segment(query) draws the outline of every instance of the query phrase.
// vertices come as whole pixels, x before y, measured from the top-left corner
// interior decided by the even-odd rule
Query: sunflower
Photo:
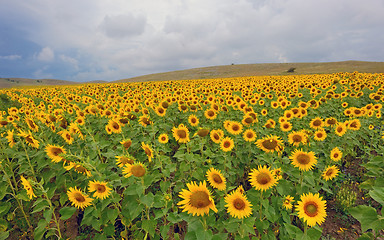
[[[173,127],[172,131],[173,133],[173,137],[180,143],[186,143],[190,141],[189,135],[189,131],[187,127],[182,124],[181,124],[177,127]]]
[[[7,132],[6,140],[7,138],[10,147],[13,148],[15,144],[14,135],[14,131],[12,130],[10,131],[9,129]]]
[[[348,127],[348,129],[356,131],[360,129],[361,127],[361,123],[359,119],[354,119],[350,121],[349,122],[347,129]]]
[[[294,197],[292,197],[289,195],[288,195],[284,198],[283,203],[283,207],[288,210],[292,209],[293,205],[292,203],[294,202]]]
[[[149,163],[150,161],[151,163],[153,156],[153,151],[149,144],[144,144],[146,143],[142,142],[142,148],[145,152],[146,156],[147,155]]]
[[[192,136],[194,136],[199,135],[197,136],[203,137],[207,136],[209,134],[210,130],[206,128],[199,128],[197,132]]]
[[[252,204],[247,200],[246,196],[239,191],[235,190],[236,191],[232,191],[232,193],[227,195],[225,198],[226,205],[224,206],[227,208],[227,212],[233,217],[235,217],[241,219],[245,218],[251,215],[252,211]]]
[[[323,171],[322,175],[323,179],[327,180],[326,181],[330,180],[334,178],[338,175],[339,171],[338,167],[334,165],[330,166],[329,166]]]
[[[248,142],[252,142],[256,140],[256,135],[255,131],[251,129],[248,129],[244,131],[243,135],[243,139]]]
[[[271,135],[260,139],[258,139],[255,144],[259,147],[258,148],[268,153],[271,152],[271,153],[275,151],[279,152],[282,150],[283,146],[282,143],[284,142],[277,136]]]
[[[115,133],[121,133],[122,131],[122,129],[119,123],[119,121],[116,121],[112,119],[110,119],[108,123],[108,125],[114,134]]]
[[[233,135],[237,135],[241,133],[243,128],[242,124],[238,123],[240,122],[235,121],[231,121],[229,125],[228,132]]]
[[[188,121],[191,126],[198,126],[199,122],[199,119],[193,114],[192,114],[188,117]]]
[[[255,120],[254,119],[251,115],[247,114],[245,115],[244,116],[241,123],[244,125],[248,126],[252,124]]]
[[[334,161],[338,161],[342,158],[342,154],[343,154],[338,147],[336,147],[332,149],[330,154],[330,158]]]
[[[132,144],[132,140],[130,139],[126,139],[120,142],[120,144],[122,144],[125,150],[129,150],[128,149]]]
[[[280,124],[280,128],[283,132],[287,132],[291,130],[292,128],[292,124],[289,122],[285,122]]]
[[[327,135],[324,129],[318,129],[314,134],[314,139],[317,141],[321,141],[326,140],[324,139],[328,136]]]
[[[221,140],[220,146],[223,151],[226,152],[231,151],[234,147],[234,143],[233,139],[229,137],[225,137],[225,138]]]
[[[148,125],[151,125],[153,123],[150,119],[148,115],[142,115],[141,117],[140,115],[139,122],[140,124],[145,127]]]
[[[213,109],[208,109],[204,112],[204,116],[208,119],[210,120],[214,120],[217,116],[217,114],[215,110]]]
[[[46,152],[48,156],[52,161],[57,163],[63,160],[63,157],[59,155],[64,154],[66,154],[66,150],[62,147],[49,144],[48,144],[45,149]]]
[[[221,139],[224,134],[222,130],[211,130],[210,133],[210,137],[213,142],[217,143],[221,143],[221,140],[223,139]]]
[[[62,159],[65,161],[66,164],[67,162],[70,163],[66,166],[63,167],[68,171],[71,169],[73,169],[77,172],[81,174],[88,176],[86,177],[91,177],[92,175],[90,171],[81,164],[65,160],[66,159]]]
[[[126,164],[123,169],[122,173],[126,175],[123,176],[127,178],[129,177],[133,175],[133,176],[138,177],[142,177],[145,175],[146,171],[146,167],[144,164],[137,162],[139,163],[130,164]]]
[[[325,121],[324,125],[327,126],[334,126],[338,123],[337,122],[336,118],[332,117],[328,118],[326,118]]]
[[[107,186],[107,182],[102,182],[98,181],[94,180],[96,181],[89,181],[88,187],[88,191],[90,192],[94,192],[93,197],[95,197],[102,200],[106,198],[110,195],[111,191],[111,188]]]
[[[183,211],[193,215],[202,216],[206,214],[209,215],[209,210],[211,209],[215,212],[217,212],[217,209],[209,191],[207,188],[205,181],[196,184],[195,182],[187,183],[188,190],[184,189],[179,193],[179,197],[183,199],[183,200],[176,204],[181,205],[180,207]]]
[[[307,136],[304,131],[297,131],[299,132],[293,131],[288,136],[288,142],[294,146],[296,147],[300,145],[300,143],[304,145],[307,143]]]
[[[276,179],[277,180],[283,179],[282,178],[283,173],[281,169],[282,168],[275,168],[277,169],[273,169],[272,172]]]
[[[335,128],[335,133],[339,136],[341,137],[342,136],[346,133],[347,129],[347,127],[345,123],[338,123]]]
[[[37,140],[33,137],[31,132],[29,131],[28,133],[23,131],[21,131],[18,133],[18,137],[19,136],[23,137],[28,144],[29,145],[35,148],[39,148],[39,141]]]
[[[315,117],[317,118],[312,119],[310,123],[310,127],[314,129],[322,128],[324,124],[323,120],[319,117]]]
[[[25,122],[26,122],[29,128],[30,129],[34,131],[35,132],[37,132],[39,128],[33,120],[34,119],[32,119],[28,117],[26,119],[25,117]]]
[[[249,174],[249,179],[251,186],[258,190],[264,191],[267,190],[273,186],[277,183],[277,179],[275,177],[273,173],[274,172],[270,170],[270,167],[264,166],[258,166],[258,169],[253,169]]]
[[[163,117],[166,115],[166,108],[165,110],[162,106],[158,106],[155,108],[155,112],[158,116]]]
[[[298,214],[299,218],[303,219],[307,224],[308,226],[312,227],[316,225],[317,224],[321,224],[324,222],[327,215],[326,210],[326,201],[321,198],[318,193],[314,194],[310,193],[307,194],[305,194],[301,195],[300,200],[296,206],[296,210]]]
[[[226,180],[221,173],[220,170],[216,170],[216,169],[212,167],[207,171],[206,176],[208,180],[208,181],[213,188],[216,188],[221,191],[226,189]]]
[[[59,131],[58,133],[70,146],[73,143],[74,139],[71,135],[69,131],[67,130],[62,130],[64,131]]]
[[[169,139],[168,135],[164,133],[162,134],[160,134],[159,138],[158,136],[158,140],[160,143],[164,143],[162,144],[168,143]]]
[[[33,189],[31,183],[21,175],[21,181],[24,188],[26,190],[29,197],[31,200],[34,197],[38,197],[34,194]]]
[[[133,164],[135,160],[132,156],[116,156],[116,164],[121,168],[125,166],[127,164]]]
[[[264,126],[264,127],[269,128],[275,128],[276,124],[276,122],[272,119],[268,119]]]
[[[78,189],[77,188],[77,187],[72,188],[71,186],[67,192],[67,194],[68,198],[74,206],[83,210],[87,207],[91,205],[91,202],[94,200],[91,198],[87,196],[89,195],[82,193],[82,191]]]
[[[289,158],[292,160],[291,164],[298,168],[301,170],[306,171],[311,170],[316,163],[317,163],[317,159],[314,153],[315,152],[305,152],[301,150],[295,149],[295,150],[291,155]]]

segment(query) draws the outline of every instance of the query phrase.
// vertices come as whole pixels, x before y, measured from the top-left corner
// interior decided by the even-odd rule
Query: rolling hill
[[[332,62],[310,63],[274,63],[252,64],[239,64],[198,68],[176,71],[152,74],[146,75],[114,81],[115,82],[132,82],[153,81],[172,80],[195,79],[221,78],[232,77],[252,76],[269,75],[281,75],[304,74],[323,74],[341,72],[354,72],[354,71],[370,73],[384,73],[384,62],[349,61],[344,61],[340,62]],[[286,72],[291,68],[295,68],[294,72]]]

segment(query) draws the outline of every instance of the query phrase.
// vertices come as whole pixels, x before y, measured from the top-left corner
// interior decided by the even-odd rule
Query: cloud
[[[17,60],[23,58],[19,55],[17,55],[13,54],[15,55],[0,56],[0,59],[5,60]]]
[[[384,41],[384,33],[381,29],[384,21],[384,2],[380,0],[370,0],[361,5],[361,0],[325,0],[321,1],[307,0],[241,0],[237,1],[227,0],[186,0],[180,1],[172,0],[154,1],[130,0],[118,0],[111,2],[100,0],[70,0],[64,1],[36,0],[15,0],[7,2],[0,10],[0,34],[5,45],[0,41],[0,59],[16,53],[23,57],[18,61],[35,70],[40,69],[49,63],[50,68],[43,71],[62,79],[83,80],[87,77],[99,79],[112,80],[153,73],[198,67],[231,64],[277,62],[309,62],[351,60],[384,61],[384,50],[381,46]],[[18,29],[17,33],[7,40],[9,29]],[[18,36],[26,41],[15,41]],[[25,47],[26,42],[30,42],[32,47]]]
[[[53,50],[49,47],[45,47],[37,54],[36,58],[41,61],[48,62],[50,62],[54,60],[55,55]]]
[[[111,38],[122,38],[129,37],[142,34],[144,32],[146,24],[146,18],[142,15],[135,16],[131,14],[125,14],[121,15],[115,15],[111,16],[107,15],[105,17],[100,25],[100,27],[107,36]]]
[[[59,56],[60,60],[61,60],[66,63],[70,64],[74,68],[77,70],[79,70],[78,61],[77,59],[67,56],[63,54],[62,54]]]

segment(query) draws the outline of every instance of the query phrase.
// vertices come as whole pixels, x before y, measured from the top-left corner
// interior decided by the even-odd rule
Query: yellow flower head
[[[107,186],[107,182],[96,181],[96,180],[94,181],[89,181],[88,187],[89,191],[90,192],[94,192],[93,197],[95,197],[99,199],[103,199],[107,198],[110,194],[111,192],[111,188]]]
[[[321,198],[318,193],[316,194],[315,194],[310,193],[301,195],[300,200],[296,206],[296,210],[298,214],[299,218],[303,219],[307,224],[308,226],[312,227],[316,225],[316,224],[320,224],[320,225],[324,222],[327,215],[326,210],[326,201]]]
[[[38,197],[34,194],[32,186],[28,180],[24,178],[25,177],[21,175],[21,178],[22,184],[25,190],[26,190],[29,197],[31,200],[34,197]]]
[[[249,179],[251,186],[258,190],[264,191],[267,190],[273,186],[277,183],[277,179],[276,179],[272,170],[270,170],[270,167],[264,166],[258,166],[258,169],[253,169],[249,174]]]
[[[227,212],[233,217],[235,217],[241,219],[245,218],[251,215],[252,213],[252,205],[247,199],[245,195],[236,190],[231,192],[233,193],[227,195],[225,198],[226,205],[224,206],[227,208]]]
[[[291,155],[289,158],[292,160],[291,164],[303,171],[307,171],[312,169],[315,164],[316,166],[317,160],[317,159],[314,153],[315,152],[305,152],[301,150],[295,149],[295,150]]]
[[[71,186],[67,192],[67,194],[68,198],[74,206],[83,210],[87,207],[91,205],[91,203],[93,200],[92,198],[88,197],[88,195],[83,193],[83,192],[76,187],[72,188]]]
[[[226,188],[226,180],[221,173],[220,170],[216,170],[216,169],[212,167],[207,171],[206,176],[211,186],[218,189],[219,190],[225,190]]]
[[[183,199],[176,205],[181,205],[180,207],[183,211],[193,215],[202,216],[206,214],[208,215],[211,208],[215,212],[217,212],[217,209],[209,191],[207,188],[205,181],[196,184],[195,182],[187,183],[188,190],[184,189],[179,193],[179,197]]]

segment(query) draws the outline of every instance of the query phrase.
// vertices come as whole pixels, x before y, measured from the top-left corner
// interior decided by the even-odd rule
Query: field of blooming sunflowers
[[[77,86],[1,89],[0,94],[0,202],[0,239],[207,239],[344,239],[348,238],[371,239],[383,235],[384,223],[384,129],[383,125],[384,75],[353,72],[318,75],[271,76],[112,84],[92,84]],[[323,230],[332,219],[340,224],[333,234]]]

